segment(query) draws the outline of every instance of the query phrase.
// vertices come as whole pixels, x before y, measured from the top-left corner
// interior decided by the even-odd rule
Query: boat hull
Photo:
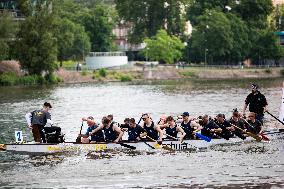
[[[207,148],[211,146],[222,144],[232,144],[247,141],[257,142],[252,137],[247,137],[247,139],[243,140],[239,138],[230,138],[230,140],[220,139],[212,139],[210,143],[203,140],[185,140],[182,144],[180,141],[170,140],[165,140],[161,146],[155,142],[148,141],[146,142],[131,142],[123,141],[121,144],[117,143],[104,143],[84,144],[68,142],[67,143],[51,144],[31,144],[27,143],[23,144],[5,144],[1,146],[2,150],[13,152],[24,153],[45,153],[49,154],[53,153],[70,152],[88,152],[93,151],[116,150],[130,149],[139,150],[145,150],[162,149],[185,150],[194,149]],[[270,139],[274,139],[279,137],[284,136],[284,132],[274,132],[266,134]],[[265,142],[264,140],[260,142]]]

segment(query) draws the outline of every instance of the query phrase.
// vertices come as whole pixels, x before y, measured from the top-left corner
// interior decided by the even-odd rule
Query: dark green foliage
[[[102,77],[106,77],[107,75],[107,70],[105,68],[101,68],[99,71],[99,75]]]
[[[284,76],[284,69],[281,69],[280,72],[281,75]]]
[[[225,64],[238,63],[246,59],[251,59],[254,64],[262,64],[268,59],[274,59],[276,60],[283,56],[283,49],[279,45],[273,29],[269,23],[268,17],[270,16],[273,10],[273,6],[271,0],[243,0],[239,1],[231,0],[218,0],[214,1],[208,0],[196,0],[188,9],[188,17],[195,29],[189,41],[186,53],[186,56],[189,56],[190,61],[197,62],[204,62],[206,58],[208,62],[214,64]]]
[[[0,86],[5,86],[22,85],[40,85],[50,83],[50,82],[46,80],[46,79],[41,76],[37,75],[19,76],[18,76],[14,73],[5,73],[0,75]],[[57,83],[59,82],[55,82],[53,83]]]
[[[10,43],[12,43],[13,39],[14,38],[18,28],[17,23],[12,21],[11,15],[7,12],[3,11],[5,12],[0,12],[0,61],[3,60],[4,60],[10,57],[10,50],[12,50]]]
[[[55,70],[56,66],[55,64],[57,53],[56,39],[54,35],[55,31],[54,29],[55,25],[55,21],[54,14],[50,9],[51,3],[52,5],[52,0],[40,0],[36,4],[28,3],[27,8],[30,14],[21,24],[20,31],[18,34],[18,52],[19,60],[21,64],[22,68],[26,69],[29,74],[35,74],[40,75],[43,73],[51,73]]]
[[[184,28],[184,19],[181,7],[188,4],[190,0],[151,0],[147,1],[125,0],[116,0],[116,8],[121,19],[132,24],[133,26],[129,39],[132,43],[138,43],[142,42],[144,38],[149,37],[156,35],[157,31],[161,29],[166,29],[169,34],[182,35]]]
[[[120,76],[120,81],[125,82],[132,81],[132,77],[130,75],[124,74]]]

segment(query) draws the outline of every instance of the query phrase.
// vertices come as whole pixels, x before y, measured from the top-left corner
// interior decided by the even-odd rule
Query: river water
[[[254,142],[250,142],[236,145],[216,146],[200,151],[191,151],[170,153],[164,150],[134,152],[130,151],[113,151],[100,153],[82,154],[65,154],[42,156],[21,155],[4,152],[0,152],[0,188],[10,187],[15,188],[224,188],[251,188],[256,187],[271,188],[284,188],[284,139],[280,138],[265,144]],[[47,87],[10,87],[0,88],[0,143],[7,143],[14,140],[14,131],[19,129],[23,131],[26,140],[32,140],[31,132],[26,128],[24,114],[40,107],[45,101],[49,101],[54,106],[51,112],[54,123],[61,127],[66,136],[66,141],[74,141],[80,130],[81,118],[91,115],[97,120],[108,114],[113,114],[116,121],[121,122],[127,117],[133,117],[138,120],[141,114],[148,111],[156,121],[162,114],[171,115],[179,115],[186,110],[193,116],[208,114],[213,116],[219,113],[224,113],[228,118],[234,108],[242,109],[245,97],[250,93],[249,84],[254,80],[228,81],[215,80],[213,81],[176,81],[129,83],[81,84]],[[265,79],[256,81],[262,86],[261,91],[267,97],[270,112],[278,117],[281,100],[281,86],[284,79]],[[281,126],[267,114],[265,122],[266,127],[277,127]]]

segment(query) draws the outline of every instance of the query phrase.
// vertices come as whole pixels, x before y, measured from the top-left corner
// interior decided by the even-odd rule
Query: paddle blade
[[[262,134],[261,135],[262,139],[265,141],[270,141],[268,137],[266,135]]]
[[[212,141],[210,140],[212,139],[199,133],[195,133],[195,135],[199,138],[208,142]]]
[[[258,135],[256,135],[250,132],[246,132],[247,135],[254,138],[255,140],[256,138],[256,141],[260,142],[262,139],[262,137]]]
[[[119,143],[121,146],[131,149],[135,150],[136,148],[137,147],[133,146],[123,143]]]

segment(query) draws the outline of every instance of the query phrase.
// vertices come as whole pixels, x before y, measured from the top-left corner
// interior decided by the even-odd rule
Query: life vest
[[[117,139],[117,134],[114,130],[113,132],[113,124],[111,124],[109,128],[105,128],[103,129],[104,131],[105,138],[106,142],[112,142]]]
[[[181,126],[186,134],[185,138],[192,138],[193,132],[194,130],[195,129],[190,126],[191,122],[191,120],[189,120],[189,122],[185,124],[183,121],[181,124]]]
[[[142,129],[140,125],[136,124],[136,127],[134,128],[129,127],[128,130],[128,141],[137,141],[137,137],[139,137],[142,132]]]
[[[97,132],[92,135],[91,136],[91,141],[102,142],[104,142],[104,135],[102,130],[98,130]],[[99,126],[97,125],[93,125],[90,130],[90,132],[97,128]]]
[[[177,126],[176,124],[173,128],[169,127],[166,127],[165,131],[166,129],[166,134],[171,136],[177,138],[178,131],[177,130]],[[172,139],[172,138],[167,136],[168,139]]]
[[[147,136],[148,136],[153,139],[156,140],[158,140],[158,130],[157,132],[154,128],[154,123],[153,120],[150,127],[146,126],[146,123],[144,123],[144,127],[143,127],[147,134]]]

